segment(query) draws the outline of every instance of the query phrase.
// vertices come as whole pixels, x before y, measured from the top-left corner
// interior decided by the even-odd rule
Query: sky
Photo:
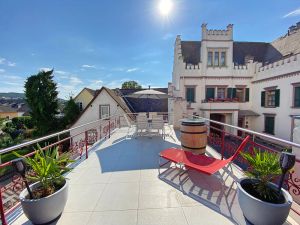
[[[172,0],[172,6],[168,14],[164,14],[159,10],[160,0],[51,0],[46,1],[34,0],[0,0],[0,92],[23,92],[26,78],[42,70],[54,69],[54,79],[58,86],[59,97],[66,99],[71,95],[75,95],[84,87],[99,89],[102,85],[111,88],[120,88],[123,82],[129,80],[135,80],[144,87],[166,87],[172,76],[174,45],[176,35],[181,35],[182,40],[201,40],[201,23],[207,23],[209,29],[225,29],[228,23],[234,24],[234,41],[260,41],[269,42],[283,35],[287,32],[288,27],[300,21],[300,0],[292,0],[277,1],[271,0],[254,0],[250,1],[230,0]]]

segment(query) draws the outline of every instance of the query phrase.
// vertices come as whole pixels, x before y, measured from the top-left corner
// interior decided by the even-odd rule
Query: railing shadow
[[[171,167],[160,174],[159,179],[177,189],[183,193],[183,198],[189,198],[185,201],[191,202],[190,201],[194,200],[197,202],[206,206],[225,217],[235,224],[251,224],[245,220],[242,213],[239,208],[237,200],[237,191],[234,184],[236,177],[231,175],[229,170],[225,170],[221,173],[211,176],[206,175],[192,170],[188,172],[184,178],[180,182],[179,175],[181,172],[179,168]]]

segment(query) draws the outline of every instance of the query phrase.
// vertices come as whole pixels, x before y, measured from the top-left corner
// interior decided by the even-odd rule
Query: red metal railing
[[[110,138],[111,134],[115,129],[120,127],[120,120],[123,115],[116,115],[105,119],[95,121],[51,135],[40,138],[35,141],[31,141],[27,144],[25,143],[5,149],[0,150],[0,153],[6,153],[26,147],[34,149],[34,145],[38,143],[42,146],[44,145],[43,150],[46,150],[57,145],[59,147],[59,151],[65,151],[69,152],[74,160],[80,159],[85,153],[85,158],[88,159],[89,147],[95,143],[106,138]],[[7,225],[6,216],[16,209],[19,205],[18,197],[21,191],[25,188],[24,183],[21,177],[15,173],[11,173],[2,178],[0,189],[0,211],[1,221],[3,225]],[[4,163],[0,164],[0,169],[6,168],[11,166],[12,160]],[[53,142],[53,137],[57,137],[57,141],[50,144],[45,144],[50,138]],[[29,157],[35,154],[35,150],[25,155],[25,157]],[[67,135],[67,137],[60,139],[61,135]]]

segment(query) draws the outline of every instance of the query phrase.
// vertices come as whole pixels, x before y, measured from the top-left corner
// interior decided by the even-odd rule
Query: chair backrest
[[[143,115],[139,115],[136,117],[136,121],[139,122],[148,122],[147,117]]]
[[[249,140],[250,138],[249,134],[242,142],[234,154],[234,155],[227,159],[230,161],[233,161],[239,154],[243,149]]]
[[[151,127],[154,129],[163,129],[164,125],[164,123],[163,116],[161,115],[157,115],[152,118],[152,122]]]

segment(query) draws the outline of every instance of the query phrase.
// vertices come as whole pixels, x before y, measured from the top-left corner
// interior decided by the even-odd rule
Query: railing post
[[[120,117],[122,116],[119,116],[118,120],[119,130],[121,126],[120,121]]]
[[[1,190],[2,188],[0,187],[0,208],[1,222],[2,225],[7,225],[7,222],[5,216],[3,204],[2,197],[2,190]]]
[[[225,138],[224,125],[222,131],[222,135],[221,139],[222,137],[221,150],[221,158],[223,161],[224,157],[224,152],[225,142]]]
[[[86,159],[88,159],[88,134],[86,130],[85,133],[85,147],[86,155]]]
[[[110,118],[109,121],[109,137],[110,139],[110,134],[111,130],[110,125]]]

